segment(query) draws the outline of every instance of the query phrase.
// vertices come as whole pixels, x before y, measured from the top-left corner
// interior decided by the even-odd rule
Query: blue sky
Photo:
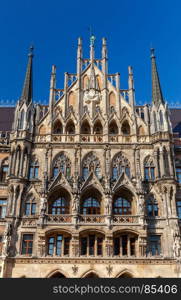
[[[34,100],[47,100],[49,95],[49,86],[51,67],[52,63],[57,66],[57,87],[63,88],[63,72],[76,72],[76,52],[78,35],[83,38],[84,56],[87,57],[89,52],[89,32],[88,27],[92,25],[96,40],[96,56],[100,57],[101,38],[106,37],[108,42],[109,68],[110,73],[121,72],[121,88],[127,88],[127,68],[129,64],[133,66],[135,80],[136,98],[137,102],[149,102],[151,98],[150,46],[152,45],[156,50],[157,63],[164,97],[169,102],[181,103],[181,80],[180,76],[181,64],[181,20],[180,16],[181,4],[180,0],[151,0],[116,0],[112,1],[94,0],[87,1],[83,0],[70,1],[58,0],[45,1],[39,0],[7,0],[0,3],[0,35],[1,39],[0,54],[0,99],[16,99],[20,96],[24,78],[27,61],[28,46],[33,43],[35,47],[34,66]]]

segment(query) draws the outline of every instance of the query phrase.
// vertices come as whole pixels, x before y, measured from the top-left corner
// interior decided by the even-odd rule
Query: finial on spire
[[[28,55],[29,57],[33,57],[34,56],[33,52],[34,50],[34,46],[32,44],[29,49],[29,54]]]
[[[155,49],[153,48],[150,49],[151,53],[151,58],[155,58]]]

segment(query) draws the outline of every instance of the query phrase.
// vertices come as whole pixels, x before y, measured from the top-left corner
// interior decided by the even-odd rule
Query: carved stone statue
[[[79,213],[79,209],[80,205],[79,204],[79,199],[78,195],[76,195],[73,200],[72,207],[72,212],[75,213]]]
[[[47,200],[45,196],[42,196],[40,199],[40,216],[43,217],[44,217],[44,216],[46,212],[47,204]]]
[[[173,254],[175,258],[178,257],[180,257],[180,240],[179,236],[175,236],[173,246]]]
[[[106,197],[106,203],[105,207],[106,211],[106,214],[109,215],[112,213],[112,202],[111,197]]]
[[[144,209],[145,205],[144,200],[144,195],[139,195],[139,211],[140,215],[143,215],[144,213]]]
[[[12,224],[8,222],[6,225],[6,226],[4,234],[3,242],[2,253],[3,256],[7,256],[9,255],[10,245],[12,230]]]

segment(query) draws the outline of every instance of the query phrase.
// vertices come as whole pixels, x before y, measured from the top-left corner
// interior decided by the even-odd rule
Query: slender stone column
[[[165,174],[165,170],[164,161],[163,152],[161,149],[160,154],[160,168],[161,176],[162,178]]]

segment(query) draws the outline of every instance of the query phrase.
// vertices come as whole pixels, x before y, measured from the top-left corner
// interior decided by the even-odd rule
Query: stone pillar
[[[161,150],[160,153],[160,167],[161,179],[165,174],[165,167],[164,163],[163,150]]]
[[[80,256],[79,241],[79,235],[74,233],[72,234],[71,247],[71,256],[76,257]]]
[[[155,171],[155,177],[156,179],[159,178],[159,174],[158,170],[159,166],[158,165],[158,160],[157,153],[158,152],[154,151],[154,157]]]

